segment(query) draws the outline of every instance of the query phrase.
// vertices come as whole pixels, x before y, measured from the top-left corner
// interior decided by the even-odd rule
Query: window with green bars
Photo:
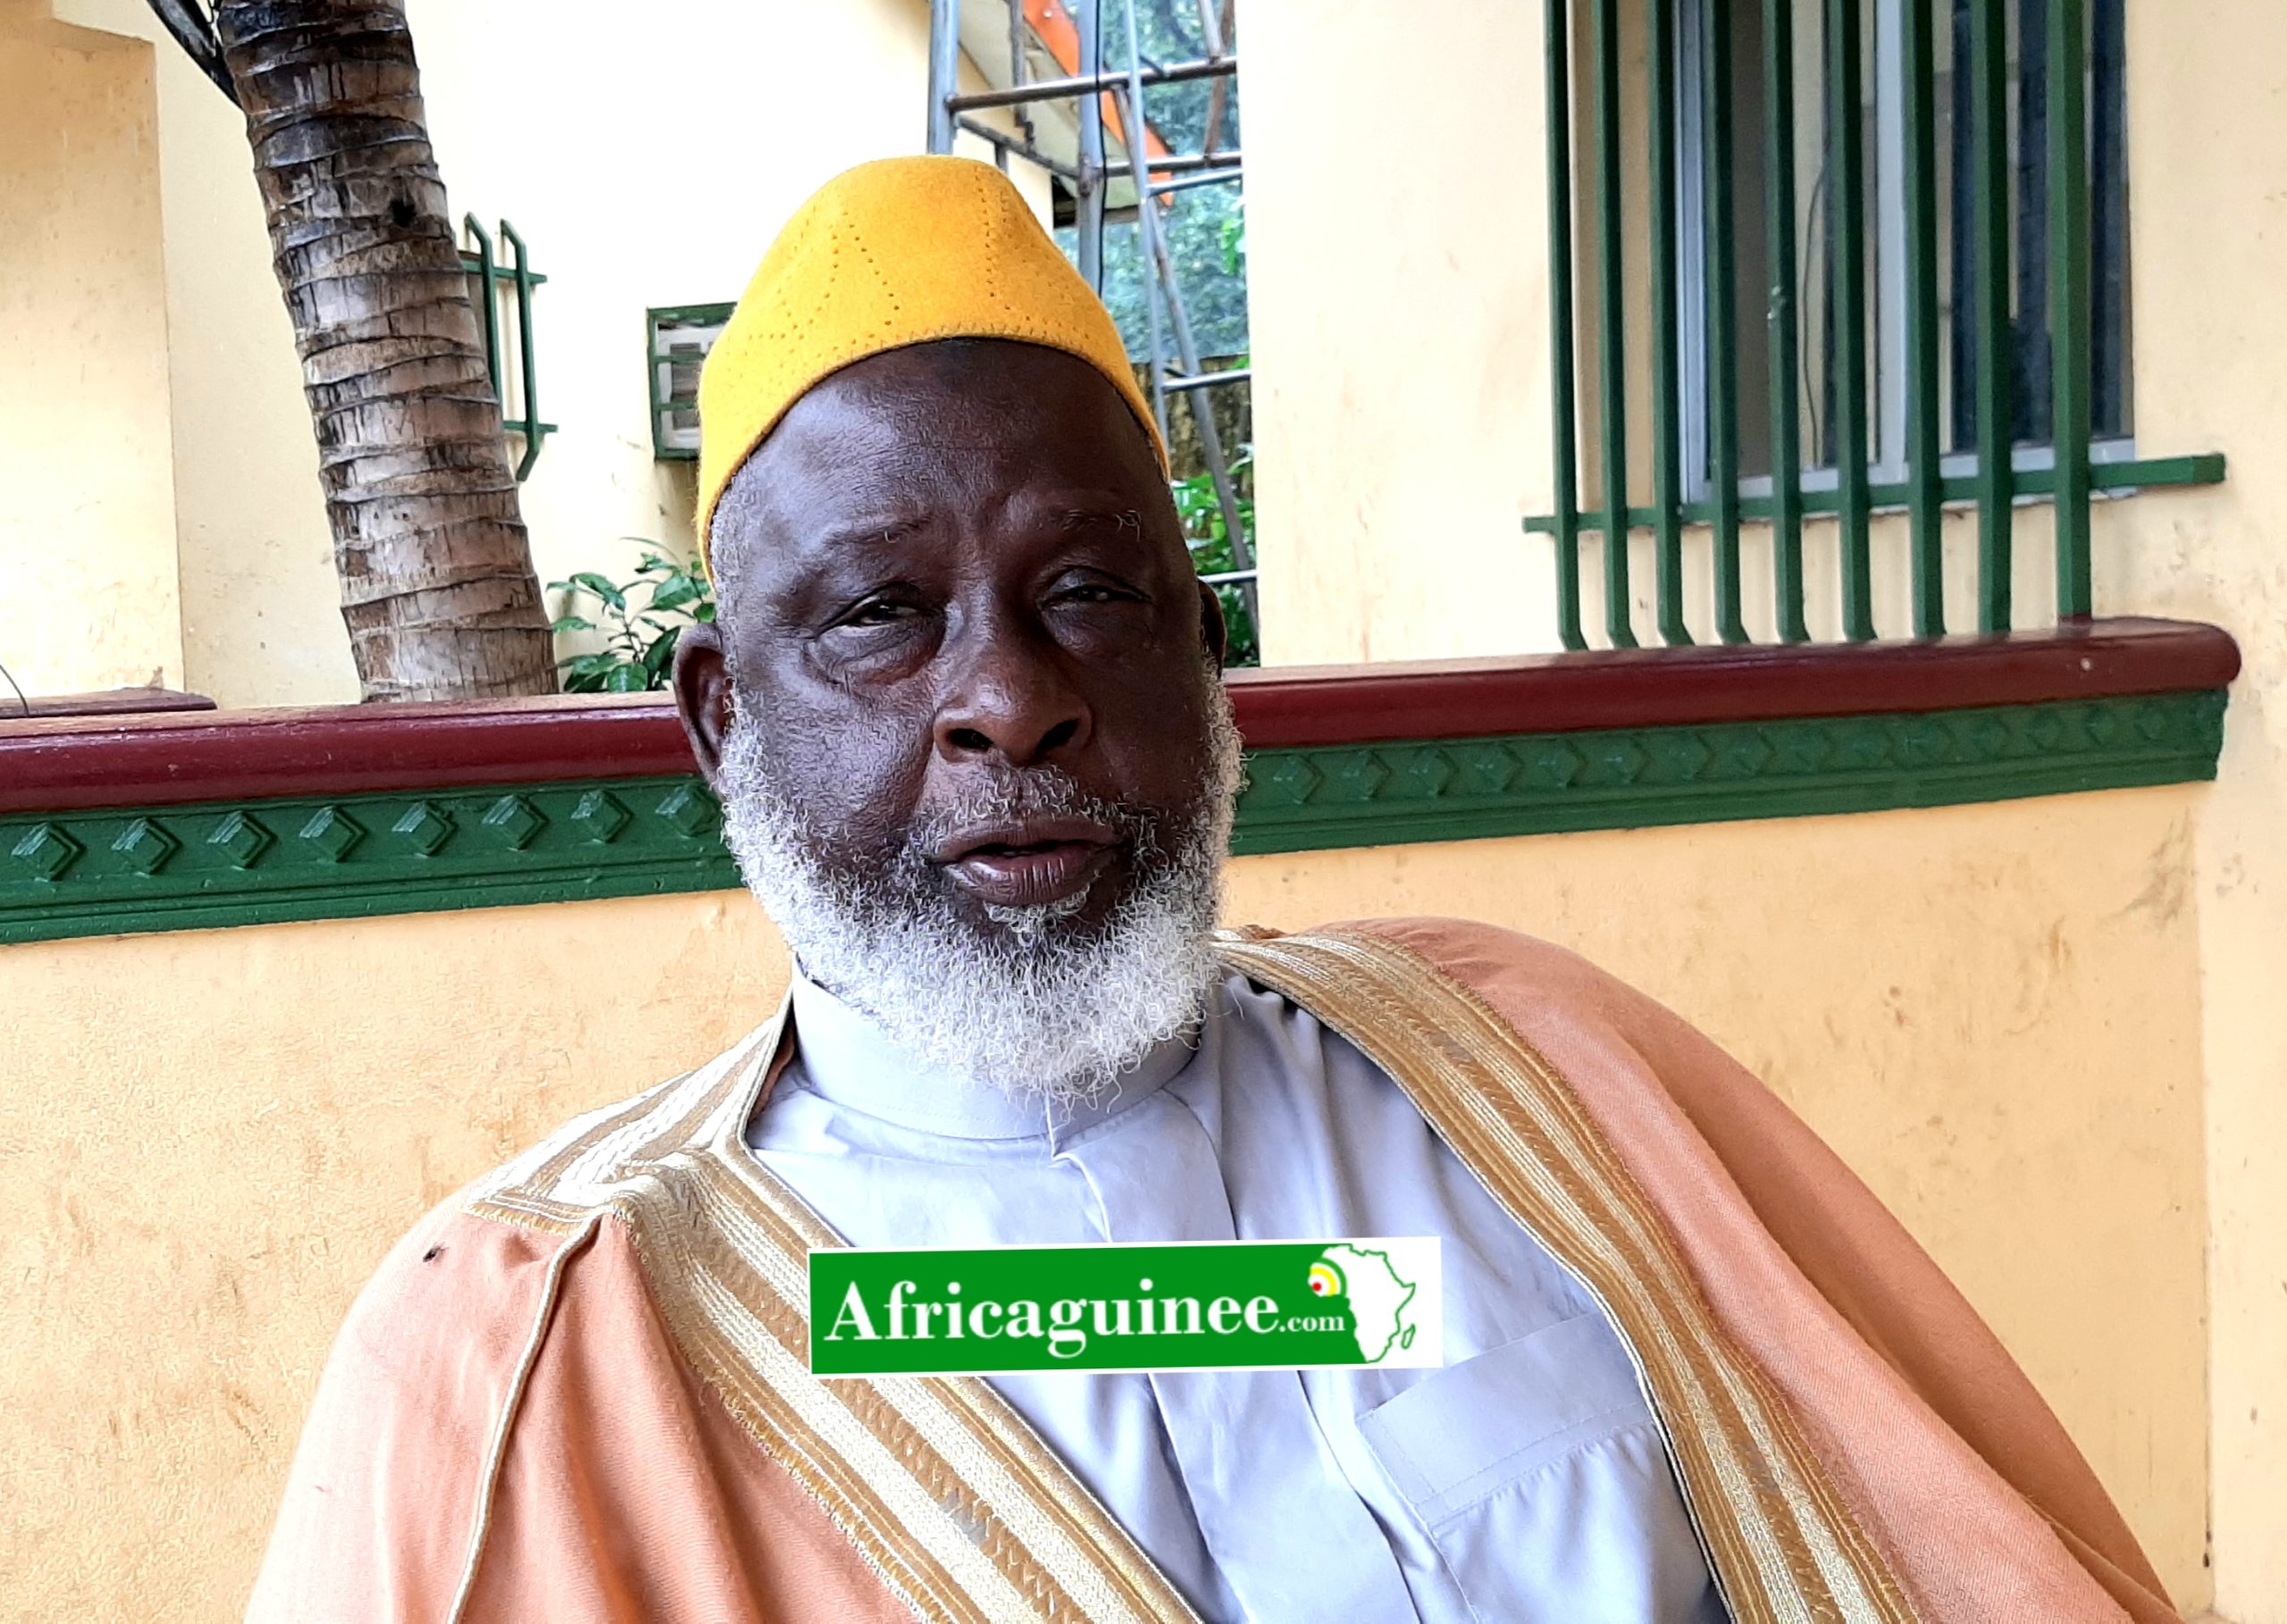
[[[512,223],[504,219],[497,222],[500,240],[511,254],[507,263],[502,264],[492,236],[473,213],[465,216],[461,263],[469,280],[469,297],[480,321],[490,381],[502,413],[504,431],[517,437],[522,446],[513,472],[519,483],[529,478],[547,437],[556,432],[558,425],[540,419],[537,356],[532,308],[534,292],[549,279],[531,267],[528,246]],[[514,337],[515,368],[504,367],[504,338]]]
[[[1582,549],[1600,552],[1606,642],[1634,644],[1629,549],[1603,542],[1608,531],[1651,532],[1653,615],[1661,641],[1692,641],[1685,611],[1687,558],[1706,569],[1705,630],[1725,641],[1747,641],[1746,593],[1767,590],[1774,636],[1807,639],[1805,515],[1832,517],[1812,531],[1812,577],[1831,576],[1843,636],[1874,637],[1875,512],[1906,510],[1911,613],[1884,634],[1947,630],[1941,506],[1976,508],[1975,609],[1956,618],[1990,631],[2012,624],[2012,506],[2026,498],[2055,500],[2057,615],[2089,613],[2089,495],[2222,478],[2220,456],[2137,457],[2132,403],[2124,0],[1547,0],[1555,512],[1528,522],[1557,539],[1560,636],[1582,648]],[[1766,583],[1742,572],[1741,526],[1755,532]],[[1707,545],[1686,548],[1685,529],[1701,524]]]

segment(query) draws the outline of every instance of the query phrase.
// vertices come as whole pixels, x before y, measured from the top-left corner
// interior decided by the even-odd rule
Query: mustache
[[[1121,799],[1109,799],[1085,791],[1069,774],[1053,766],[1030,768],[998,768],[917,809],[904,834],[903,848],[909,854],[933,850],[964,831],[995,821],[1033,818],[1077,817],[1095,821],[1110,828],[1140,855],[1158,850],[1164,813]]]

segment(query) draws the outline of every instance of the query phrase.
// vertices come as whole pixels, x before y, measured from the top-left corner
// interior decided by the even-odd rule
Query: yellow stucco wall
[[[150,50],[136,43],[54,23],[42,5],[0,0],[0,662],[27,691],[54,693],[180,679],[184,661],[179,628],[167,386],[167,346]],[[0,680],[0,715],[14,707],[14,696]]]
[[[2287,1624],[2287,1029],[2279,989],[2287,967],[2287,470],[2278,448],[2287,431],[2287,309],[2277,269],[2287,230],[2286,13],[2263,0],[2206,0],[2194,9],[2128,7],[2137,423],[2173,448],[2224,450],[2230,457],[2229,482],[2207,493],[2115,505],[2115,524],[2099,533],[2094,567],[2099,610],[2126,607],[2212,621],[2230,629],[2242,647],[2246,672],[2234,687],[2218,782],[2201,818],[2197,858],[2207,1069],[2213,1345],[2213,1489],[2216,1611],[2239,1624]]]
[[[1471,655],[1554,645],[1554,621],[1542,548],[1525,546],[1517,526],[1547,475],[1523,450],[1548,442],[1546,307],[1541,29],[1534,0],[1455,0],[1428,26],[1416,9],[1351,0],[1249,0],[1244,13],[1248,258],[1264,656],[1276,664]]]
[[[289,321],[278,290],[242,117],[167,37],[142,0],[52,0],[57,18],[143,45],[153,66],[145,96],[155,124],[154,155],[163,242],[163,280],[154,297],[168,324],[159,397],[170,416],[180,590],[176,634],[182,644],[180,684],[229,704],[353,702],[359,697],[339,597],[312,434]]]
[[[784,959],[759,911],[735,893],[0,947],[0,1004],[12,1017],[0,1059],[0,1203],[14,1217],[1,1259],[13,1295],[0,1350],[0,1617],[224,1620],[241,1605],[319,1360],[348,1298],[390,1240],[424,1207],[565,1117],[703,1059],[768,1012]],[[1906,814],[1244,858],[1232,871],[1231,915],[1295,927],[1337,916],[1428,910],[1484,917],[1571,943],[1685,1011],[1771,1080],[1900,1213],[2001,1332],[2082,1441],[2184,1602],[2201,1602],[2206,1470],[2197,925],[2191,844],[2204,791],[2172,788]]]

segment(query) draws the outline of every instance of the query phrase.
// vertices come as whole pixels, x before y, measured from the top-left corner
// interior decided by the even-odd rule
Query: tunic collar
[[[802,1076],[811,1090],[831,1103],[915,1131],[962,1140],[1012,1140],[1044,1138],[1055,1148],[1085,1129],[1112,1119],[1159,1092],[1195,1057],[1196,1032],[1161,1042],[1093,1101],[1054,1104],[959,1076],[913,1055],[865,1015],[797,971],[792,984],[792,1014]]]

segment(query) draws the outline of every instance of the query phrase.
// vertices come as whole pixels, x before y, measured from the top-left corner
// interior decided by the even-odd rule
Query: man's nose
[[[1083,747],[1090,737],[1093,719],[1088,707],[1055,657],[1018,636],[997,634],[982,639],[975,655],[951,683],[935,720],[934,743],[940,757],[949,761],[997,757],[1010,766],[1025,767],[1050,763]]]

